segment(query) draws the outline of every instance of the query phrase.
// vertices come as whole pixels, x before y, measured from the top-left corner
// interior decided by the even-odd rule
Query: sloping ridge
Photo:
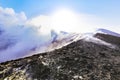
[[[119,80],[120,78],[120,49],[113,49],[108,47],[104,45],[100,45],[92,42],[88,42],[84,40],[79,40],[68,45],[63,47],[64,48],[54,50],[54,51],[41,54],[39,54],[29,57],[3,63],[0,64],[0,79],[3,80],[3,79],[10,80],[35,80],[33,79],[40,80]]]
[[[93,36],[95,37],[102,40],[107,42],[113,44],[120,46],[120,37],[119,36],[115,36],[108,34],[100,33],[98,33]]]
[[[110,30],[105,29],[101,28],[100,27],[97,31],[97,33],[101,33],[108,34],[113,36],[120,37],[120,34],[112,31]]]

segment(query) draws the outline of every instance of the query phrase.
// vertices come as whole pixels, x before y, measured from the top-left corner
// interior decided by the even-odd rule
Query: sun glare
[[[75,26],[79,26],[76,24],[78,24],[78,20],[76,15],[78,15],[72,11],[71,11],[67,9],[61,9],[52,14],[51,18],[52,20],[51,21],[52,25],[51,26],[55,29],[60,30],[64,30],[69,32],[73,32],[75,30],[73,30]]]

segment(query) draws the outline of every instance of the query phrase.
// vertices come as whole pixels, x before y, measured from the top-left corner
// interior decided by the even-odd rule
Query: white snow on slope
[[[82,36],[82,34],[70,33],[69,34],[63,35],[59,35],[55,41],[49,45],[45,51],[50,51],[61,48],[64,46],[65,46],[73,42],[80,40]]]
[[[112,44],[99,39],[93,36],[95,35],[92,33],[90,34],[85,34],[83,37],[84,40],[90,42],[97,43],[95,44],[105,45],[111,48],[117,48],[117,46]]]

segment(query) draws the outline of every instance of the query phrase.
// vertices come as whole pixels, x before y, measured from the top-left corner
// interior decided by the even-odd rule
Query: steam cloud
[[[32,51],[34,53],[37,48],[39,48],[47,46],[52,40],[52,38],[50,32],[46,34],[42,33],[41,29],[38,27],[36,27],[32,25],[28,25],[26,24],[27,20],[26,16],[25,16],[24,12],[19,13],[15,13],[13,9],[12,8],[8,8],[2,9],[4,8],[0,7],[0,62],[6,61],[8,60],[15,59],[29,55],[32,55]],[[42,49],[38,49],[41,50],[42,52]]]

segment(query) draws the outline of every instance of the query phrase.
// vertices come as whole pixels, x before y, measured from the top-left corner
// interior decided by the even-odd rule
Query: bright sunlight
[[[73,32],[73,29],[75,29],[75,26],[78,26],[78,23],[77,14],[72,11],[71,11],[67,9],[61,9],[53,13],[51,17],[51,21],[52,25],[50,25],[54,28],[52,29],[63,30],[70,32]],[[57,27],[57,28],[56,29],[56,27]]]

